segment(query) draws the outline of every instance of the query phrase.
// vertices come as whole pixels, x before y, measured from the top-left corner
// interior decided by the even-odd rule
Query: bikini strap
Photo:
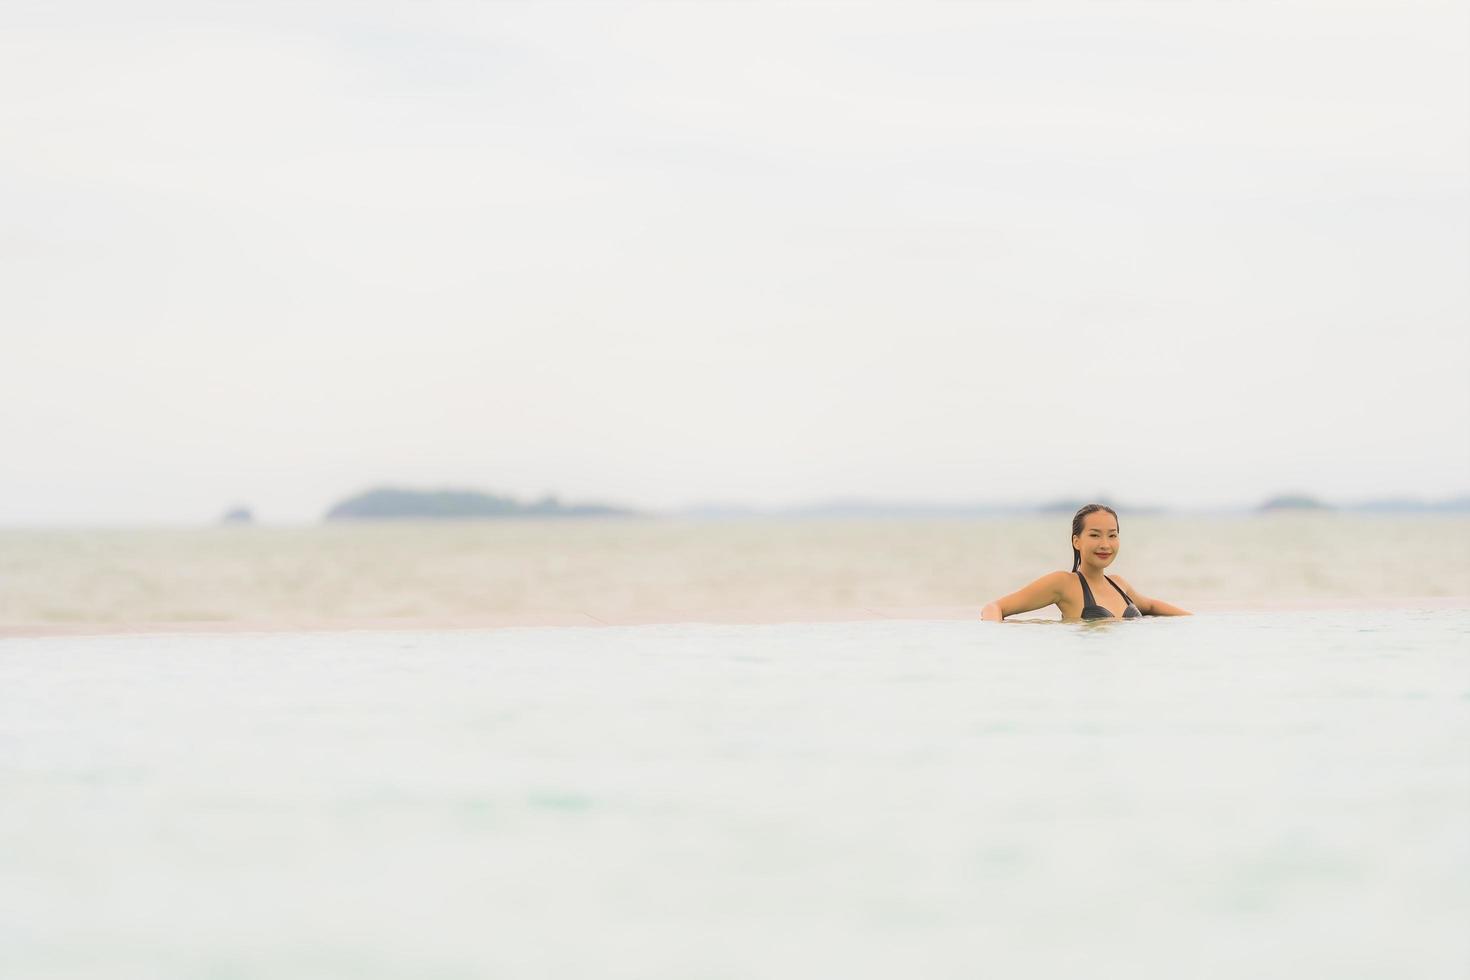
[[[1133,602],[1126,592],[1111,579],[1105,575],[1105,579],[1121,594],[1130,605]]]

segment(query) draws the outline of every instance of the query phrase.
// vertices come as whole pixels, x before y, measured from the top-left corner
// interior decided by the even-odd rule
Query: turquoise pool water
[[[1463,978],[1470,961],[1470,610],[1228,615],[1094,624],[925,622],[515,629],[459,632],[184,635],[0,640],[0,974],[28,978],[782,978],[853,977]]]

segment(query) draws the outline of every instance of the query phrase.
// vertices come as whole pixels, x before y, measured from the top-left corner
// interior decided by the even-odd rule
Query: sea
[[[1070,561],[1065,522],[660,522],[2,531],[0,550],[0,976],[42,980],[230,978],[977,978],[1463,978],[1470,974],[1470,608],[1465,519],[1313,515],[1187,519],[1125,516],[1119,570],[1139,588],[1198,611],[1190,617],[1065,624],[1040,613],[1001,623],[913,611],[973,607]],[[577,625],[475,625],[482,613],[527,623],[578,611]]]
[[[669,621],[720,613],[758,619],[825,611],[980,607],[1048,572],[1071,568],[1070,515],[978,520],[532,520],[356,523],[291,526],[53,529],[0,529],[0,631],[124,629],[148,623],[272,629],[396,623],[432,627],[461,623]],[[1140,590],[1182,606],[1229,610],[1336,605],[1367,609],[1413,598],[1455,602],[1470,594],[1470,515],[1383,517],[1344,513],[1247,515],[1133,516],[1122,514],[1119,555],[1112,567]]]

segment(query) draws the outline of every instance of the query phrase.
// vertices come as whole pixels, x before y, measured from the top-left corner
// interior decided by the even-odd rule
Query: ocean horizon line
[[[984,520],[1050,518],[1071,513],[1088,501],[1037,504],[955,503],[851,498],[773,506],[705,502],[675,507],[624,508],[618,513],[409,515],[328,520],[324,517],[270,518],[252,514],[244,521],[194,517],[130,519],[0,520],[0,531],[56,531],[181,529],[219,527],[306,528],[345,524],[441,524],[463,522],[567,523],[572,522],[687,520],[717,522],[748,521],[861,520]],[[1188,506],[1126,503],[1106,498],[1092,498],[1133,517],[1274,517],[1283,514],[1425,517],[1470,515],[1470,495],[1434,499],[1396,498],[1338,501],[1313,498],[1311,504],[1274,506],[1267,503]]]

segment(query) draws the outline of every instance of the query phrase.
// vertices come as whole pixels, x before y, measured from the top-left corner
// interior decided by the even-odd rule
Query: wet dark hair
[[[1106,511],[1117,519],[1118,515],[1111,507],[1098,503],[1090,503],[1079,509],[1074,516],[1072,523],[1072,536],[1078,536],[1082,533],[1085,517],[1090,514],[1099,511]],[[1080,566],[1080,551],[1073,547],[1074,563],[1072,571],[1076,572]]]

